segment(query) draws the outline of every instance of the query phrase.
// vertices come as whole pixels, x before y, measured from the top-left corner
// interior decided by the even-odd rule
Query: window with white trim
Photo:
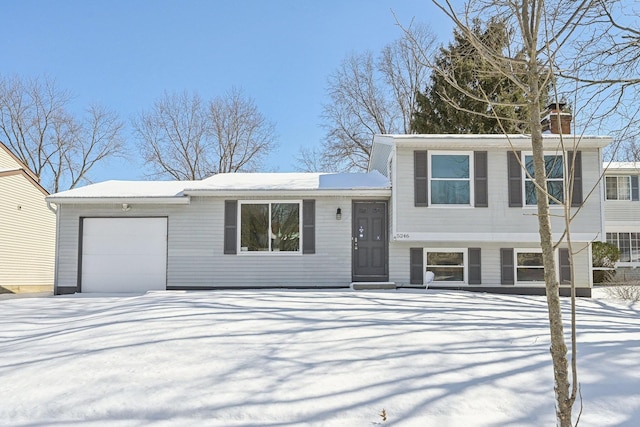
[[[429,151],[429,185],[430,205],[473,205],[473,168],[472,153],[466,152],[433,152]]]
[[[426,271],[430,271],[434,273],[434,282],[444,282],[467,283],[467,249],[425,249],[425,263]]]
[[[620,252],[620,257],[619,262],[640,263],[640,233],[636,232],[606,232],[607,243],[617,246]]]
[[[547,191],[549,194],[549,205],[556,205],[563,202],[564,198],[564,164],[562,154],[545,154],[544,157],[546,178],[547,182]],[[534,181],[535,176],[533,162],[533,155],[530,153],[524,153],[524,165],[527,171],[523,171],[524,175],[524,198],[526,206],[535,206],[537,202],[536,187]]]
[[[272,202],[252,201],[239,202],[240,252],[274,252],[301,253],[300,239],[301,233],[301,201]]]
[[[631,200],[631,176],[605,176],[606,200]]]
[[[514,254],[515,260],[514,264],[515,272],[515,283],[544,283],[544,268],[542,254],[542,250],[514,250]]]

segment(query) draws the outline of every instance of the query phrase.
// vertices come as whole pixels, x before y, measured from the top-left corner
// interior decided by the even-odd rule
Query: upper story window
[[[631,200],[631,176],[605,176],[606,188],[606,200]]]
[[[473,193],[472,189],[473,165],[471,153],[461,153],[429,152],[429,167],[430,205],[473,205]]]
[[[547,181],[547,190],[549,194],[549,201],[550,205],[561,203],[564,201],[564,167],[563,156],[560,154],[552,154],[548,155],[544,155],[546,177]],[[536,187],[533,179],[535,175],[534,170],[532,154],[524,154],[524,160],[526,171],[524,174],[524,191],[525,205],[529,206],[533,206],[537,204]]]
[[[240,252],[280,252],[301,253],[300,241],[301,219],[301,202],[266,202],[249,201],[240,203]]]

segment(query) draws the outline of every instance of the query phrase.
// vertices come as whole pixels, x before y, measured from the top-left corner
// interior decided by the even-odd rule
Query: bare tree
[[[198,94],[178,93],[171,94],[165,93],[163,97],[156,101],[150,110],[141,112],[133,121],[133,127],[139,143],[139,147],[147,164],[153,168],[153,175],[158,177],[165,176],[180,180],[192,180],[201,179],[216,173],[247,171],[253,171],[259,168],[264,158],[275,146],[275,134],[274,125],[266,120],[258,110],[253,100],[244,96],[241,91],[233,89],[225,97],[218,97],[205,103]]]
[[[117,114],[97,105],[88,107],[84,116],[77,117],[68,112],[73,95],[68,91],[59,89],[54,80],[47,78],[22,79],[18,77],[0,78],[0,136],[17,157],[39,177],[43,186],[51,192],[72,188],[84,182],[90,182],[89,173],[95,165],[111,157],[124,154],[122,133],[123,125]]]
[[[212,132],[212,140],[218,160],[217,168],[215,172],[219,173],[244,171],[249,172],[257,171],[261,167],[265,157],[276,147],[275,125],[267,120],[263,114],[259,111],[253,99],[245,97],[242,91],[234,88],[226,96],[215,98],[209,105],[209,119]]]
[[[321,152],[322,160],[311,162],[321,164],[335,170],[367,170],[373,135],[389,133],[409,133],[410,123],[415,107],[415,96],[425,81],[429,71],[419,56],[433,49],[435,37],[426,26],[413,26],[408,29],[410,36],[404,36],[384,48],[376,59],[371,52],[348,55],[338,69],[329,79],[327,90],[330,100],[324,107],[322,116],[327,133]],[[318,151],[307,151],[298,157],[302,161],[311,154],[318,158]]]

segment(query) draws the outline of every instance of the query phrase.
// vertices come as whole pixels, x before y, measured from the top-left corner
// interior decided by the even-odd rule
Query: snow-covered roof
[[[265,190],[287,191],[296,190],[344,190],[367,189],[390,189],[390,184],[388,179],[376,171],[369,173],[234,173],[218,174],[204,180],[195,182],[190,186],[185,187],[185,193],[196,193],[202,191],[230,191]]]
[[[187,203],[190,195],[216,195],[234,193],[246,194],[250,192],[262,193],[266,191],[287,192],[296,194],[323,191],[327,193],[333,191],[341,192],[382,191],[387,192],[390,188],[389,180],[378,172],[369,173],[240,173],[218,174],[200,181],[107,181],[53,194],[47,200],[54,203]]]
[[[110,201],[119,202],[126,202],[129,200],[134,200],[138,201],[146,199],[153,204],[161,199],[170,199],[181,198],[188,202],[188,198],[184,195],[183,190],[186,185],[190,185],[193,181],[122,181],[112,180],[76,188],[51,195],[46,200],[56,203],[65,202],[69,203],[78,202],[106,202]]]

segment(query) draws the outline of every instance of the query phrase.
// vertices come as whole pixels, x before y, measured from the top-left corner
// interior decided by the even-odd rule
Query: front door
[[[364,201],[362,202],[353,202],[352,247],[352,281],[388,281],[388,276],[387,201]]]

